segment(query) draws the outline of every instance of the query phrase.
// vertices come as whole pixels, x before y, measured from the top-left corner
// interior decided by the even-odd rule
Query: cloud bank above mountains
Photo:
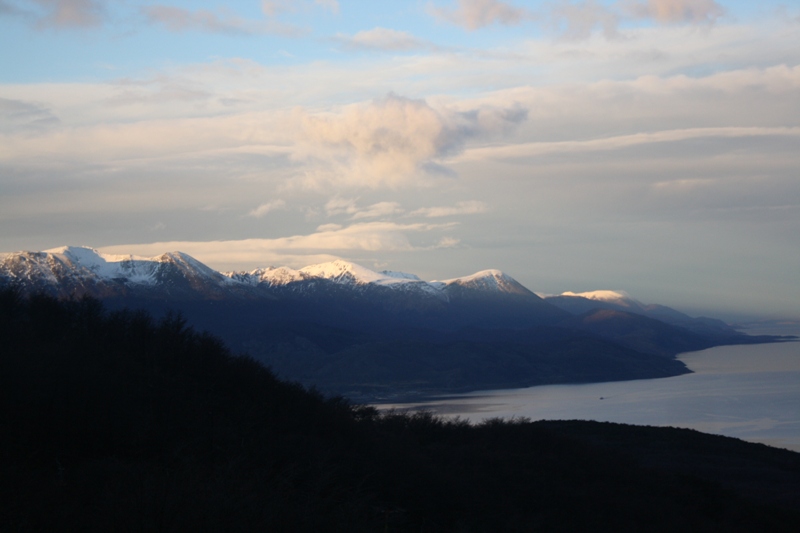
[[[16,52],[0,57],[0,218],[2,251],[81,244],[128,253],[157,253],[179,248],[218,268],[246,268],[273,263],[299,266],[336,257],[442,279],[462,270],[504,269],[525,284],[550,293],[618,287],[679,308],[711,301],[728,310],[799,313],[795,266],[800,260],[800,187],[796,171],[800,166],[800,9],[769,2],[759,4],[706,0],[641,0],[532,2],[489,0],[367,3],[351,1],[259,2],[108,2],[97,0],[0,0],[0,43]]]

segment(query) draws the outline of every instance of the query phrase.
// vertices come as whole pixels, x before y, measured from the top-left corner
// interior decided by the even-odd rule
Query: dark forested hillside
[[[612,381],[674,376],[689,372],[684,363],[670,356],[644,352],[590,331],[552,325],[500,328],[485,324],[443,328],[434,315],[412,317],[382,310],[368,302],[355,303],[349,300],[249,302],[220,301],[153,301],[122,299],[105,302],[119,309],[127,305],[148,309],[159,317],[175,307],[192,323],[212,332],[238,351],[243,351],[268,366],[280,377],[318,388],[326,393],[366,401],[406,398],[483,389],[521,387],[544,384]],[[506,315],[515,315],[514,307],[510,305]]]
[[[120,311],[109,313],[95,300],[61,302],[42,296],[25,298],[10,290],[0,293],[0,531],[742,531],[797,531],[800,521],[800,454],[692,431],[582,422],[488,422],[477,426],[421,415],[383,414],[276,379],[271,372],[245,356],[233,356],[215,337],[195,331],[174,314],[156,321],[144,312]]]

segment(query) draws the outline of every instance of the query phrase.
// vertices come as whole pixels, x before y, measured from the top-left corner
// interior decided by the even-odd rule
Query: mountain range
[[[44,251],[0,254],[0,286],[12,287],[24,294],[40,293],[66,299],[88,296],[102,300],[108,309],[141,308],[159,314],[177,310],[192,325],[222,337],[235,351],[247,353],[283,377],[358,400],[540,384],[665,377],[690,371],[674,355],[722,344],[769,342],[776,338],[746,336],[720,320],[691,317],[666,306],[642,304],[622,292],[567,293],[542,298],[500,270],[485,270],[468,276],[440,281],[425,281],[410,273],[373,270],[342,260],[300,268],[272,267],[243,272],[217,272],[185,253],[173,252],[150,258],[103,254],[88,247],[64,247]]]

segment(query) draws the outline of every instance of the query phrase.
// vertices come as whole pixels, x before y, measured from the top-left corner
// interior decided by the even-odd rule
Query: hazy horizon
[[[151,256],[178,249],[219,270],[243,270],[272,265],[297,268],[342,257],[370,268],[411,272],[426,280],[454,278],[492,267],[504,271],[535,292],[623,290],[641,302],[664,304],[694,315],[800,317],[800,175],[800,6],[775,1],[655,0],[542,1],[458,0],[407,1],[287,0],[212,1],[0,0],[0,251],[43,250],[65,245],[89,245],[103,252]]]

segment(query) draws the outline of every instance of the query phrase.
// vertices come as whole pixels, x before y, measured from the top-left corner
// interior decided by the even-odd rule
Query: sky
[[[448,279],[491,268],[501,269],[538,294],[622,289],[641,302],[666,304],[689,313],[719,316],[800,316],[800,1],[650,0],[385,0],[141,1],[135,0],[0,0],[0,251],[41,250],[66,245],[87,245],[105,252],[152,256],[179,249],[222,271],[271,266],[300,267],[341,257],[370,268],[412,272],[427,280]]]

